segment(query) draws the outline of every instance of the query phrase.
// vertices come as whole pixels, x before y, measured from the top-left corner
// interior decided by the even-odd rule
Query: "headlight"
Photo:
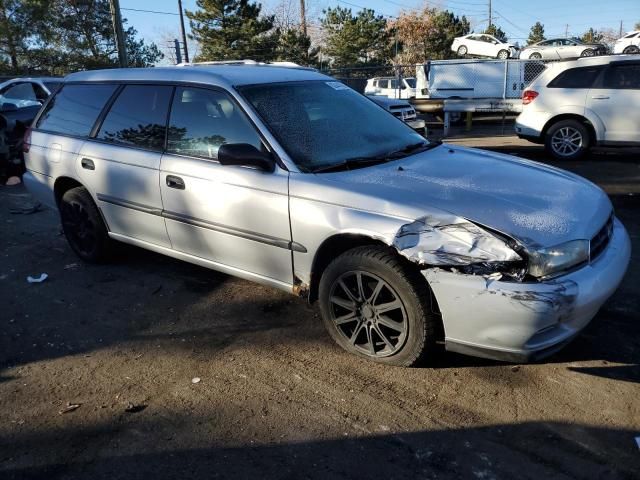
[[[575,240],[553,247],[542,249],[529,253],[529,264],[528,273],[535,277],[544,277],[570,268],[588,260],[589,256],[589,240]]]

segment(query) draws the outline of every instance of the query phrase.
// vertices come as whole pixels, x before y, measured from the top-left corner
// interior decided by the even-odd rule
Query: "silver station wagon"
[[[509,156],[429,142],[387,111],[343,84],[310,69],[257,65],[214,65],[82,72],[70,75],[42,109],[25,137],[26,185],[37,198],[59,209],[63,228],[72,249],[86,262],[104,262],[117,240],[240,277],[273,286],[318,302],[326,328],[335,341],[349,352],[387,364],[408,366],[433,354],[442,341],[448,350],[510,361],[529,361],[556,351],[584,328],[621,282],[630,258],[630,240],[603,191],[580,177],[558,169]]]

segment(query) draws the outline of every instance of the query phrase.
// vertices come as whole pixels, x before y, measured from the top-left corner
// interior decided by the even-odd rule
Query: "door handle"
[[[95,166],[94,162],[90,159],[86,158],[82,158],[81,163],[82,168],[89,170],[95,170]]]
[[[592,96],[592,99],[608,99],[611,97],[604,95],[596,95]]]
[[[166,180],[166,185],[170,188],[178,189],[180,190],[184,190],[185,188],[185,184],[183,180],[179,177],[172,175],[167,175]]]

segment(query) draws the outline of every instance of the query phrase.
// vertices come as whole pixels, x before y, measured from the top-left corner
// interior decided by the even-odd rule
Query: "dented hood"
[[[528,248],[550,247],[570,240],[591,238],[604,225],[612,210],[611,202],[602,190],[590,182],[574,174],[542,164],[511,156],[457,146],[442,145],[431,150],[403,159],[372,167],[331,174],[317,175],[330,183],[336,182],[348,185],[348,200],[358,203],[357,199],[367,199],[367,205],[351,205],[357,208],[379,211],[393,215],[405,215],[407,211],[423,211],[427,216],[432,209],[446,211],[511,236]]]

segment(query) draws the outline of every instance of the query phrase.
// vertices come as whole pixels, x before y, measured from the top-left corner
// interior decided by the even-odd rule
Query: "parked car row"
[[[19,177],[24,171],[24,165],[21,144],[26,127],[31,124],[42,105],[52,93],[56,91],[63,79],[52,77],[41,77],[39,78],[16,78],[0,83],[0,177]]]
[[[577,38],[559,38],[547,39],[527,46],[521,49],[515,45],[501,40],[489,34],[472,34],[455,38],[451,46],[451,50],[457,53],[458,57],[479,57],[496,58],[504,60],[511,58],[538,60],[552,60],[573,59],[607,54],[609,51],[606,45],[599,43],[587,43]],[[614,54],[635,54],[640,53],[640,31],[634,31],[628,33],[617,41],[612,49]]]

